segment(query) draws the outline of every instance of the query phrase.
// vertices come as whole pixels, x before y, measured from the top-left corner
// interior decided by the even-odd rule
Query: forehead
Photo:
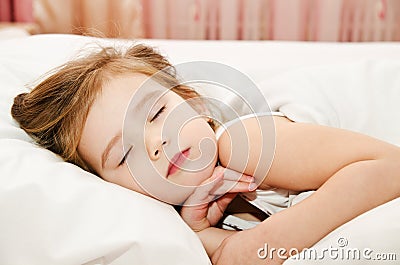
[[[122,129],[125,112],[132,96],[140,86],[140,85],[149,77],[143,74],[136,73],[134,74],[116,76],[104,82],[101,93],[98,96],[93,103],[88,114],[82,134],[80,142],[78,147],[78,151],[84,160],[88,162],[97,172],[100,172],[101,166],[101,156],[109,141]]]

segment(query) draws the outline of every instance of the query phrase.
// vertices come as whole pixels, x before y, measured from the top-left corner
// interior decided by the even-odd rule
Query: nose
[[[169,143],[165,140],[161,140],[163,141],[154,141],[151,145],[150,149],[148,150],[149,154],[151,160],[158,160],[162,152],[163,147]]]

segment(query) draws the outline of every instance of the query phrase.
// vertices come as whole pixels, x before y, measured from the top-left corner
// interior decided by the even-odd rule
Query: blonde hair
[[[101,91],[103,84],[113,76],[128,73],[140,73],[151,76],[157,73],[156,77],[158,82],[174,91],[184,99],[195,98],[200,98],[199,94],[189,87],[180,85],[174,68],[167,59],[150,47],[140,44],[124,49],[118,49],[114,47],[101,47],[100,51],[95,52],[68,62],[58,68],[39,84],[29,93],[22,93],[15,97],[11,112],[12,116],[19,124],[21,128],[25,131],[40,145],[61,156],[65,161],[73,163],[92,173],[97,173],[82,159],[77,150],[88,113],[95,99]]]

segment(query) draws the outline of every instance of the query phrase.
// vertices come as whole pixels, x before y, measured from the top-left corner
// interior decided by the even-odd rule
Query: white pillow
[[[24,84],[32,81],[53,67],[62,63],[73,55],[90,39],[76,36],[38,36],[34,38],[17,39],[0,42],[0,132],[0,264],[150,264],[197,264],[202,265],[211,263],[198,237],[181,219],[173,207],[115,185],[105,182],[73,165],[62,161],[49,151],[34,145],[28,135],[24,133],[11,118],[10,111],[14,96],[24,91]]]
[[[398,119],[400,95],[400,58],[396,59],[383,58],[379,60],[357,60],[356,62],[331,65],[308,67],[290,71],[276,77],[258,83],[272,110],[281,112],[291,119],[297,122],[308,122],[360,132],[396,145],[400,146],[400,122],[392,122]]]

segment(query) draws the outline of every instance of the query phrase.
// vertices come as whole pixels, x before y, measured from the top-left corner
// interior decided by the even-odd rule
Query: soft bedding
[[[32,141],[11,118],[10,109],[14,96],[26,90],[24,85],[33,81],[47,71],[72,57],[89,43],[115,43],[115,40],[103,40],[71,35],[39,35],[0,42],[0,234],[0,264],[211,264],[198,238],[185,224],[172,207],[106,182],[70,164],[63,162],[50,152],[34,145]],[[357,130],[396,144],[400,144],[400,125],[398,121],[400,81],[400,45],[395,43],[356,44],[268,42],[237,42],[138,40],[156,47],[174,63],[196,60],[209,60],[227,64],[245,73],[258,84],[270,103],[272,110],[279,110],[295,121],[313,122]],[[399,198],[368,212],[337,229],[315,245],[316,249],[322,250],[328,246],[338,247],[338,239],[346,239],[349,247],[362,249],[369,248],[375,253],[396,253],[399,260],[400,208]],[[294,257],[284,264],[305,264],[317,262],[298,259]],[[343,261],[327,258],[322,264],[339,263]],[[346,264],[365,264],[365,260],[349,260]],[[118,45],[132,42],[119,40]]]

